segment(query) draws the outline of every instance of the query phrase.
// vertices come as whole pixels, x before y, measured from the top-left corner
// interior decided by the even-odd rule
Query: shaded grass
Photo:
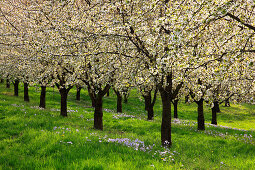
[[[12,89],[5,89],[1,83],[0,85],[0,169],[179,169],[183,168],[188,169],[255,169],[255,160],[254,156],[255,150],[255,142],[254,124],[247,122],[247,120],[254,120],[254,106],[246,104],[241,104],[233,105],[229,108],[221,107],[222,112],[219,115],[219,124],[225,125],[246,130],[230,129],[207,125],[206,131],[202,132],[196,130],[196,105],[181,102],[179,106],[179,115],[182,120],[173,124],[172,130],[173,146],[168,150],[160,146],[160,122],[161,122],[160,111],[161,107],[159,99],[155,107],[155,112],[156,116],[154,121],[147,121],[144,109],[143,101],[138,98],[135,90],[131,91],[130,97],[128,103],[123,105],[123,109],[126,115],[131,115],[136,117],[130,117],[115,113],[116,103],[116,99],[112,90],[110,96],[104,99],[104,108],[109,109],[104,114],[104,131],[97,131],[93,129],[93,108],[89,108],[90,102],[87,92],[82,89],[81,101],[75,101],[75,90],[72,89],[68,97],[68,118],[59,117],[60,102],[60,98],[56,89],[48,89],[47,96],[46,109],[41,110],[36,107],[39,103],[39,89],[30,88],[30,103],[23,102],[22,93],[22,87],[20,87],[20,97],[16,97],[12,96]],[[117,143],[108,142],[109,137],[110,139],[123,138],[127,138],[133,141],[137,139],[144,141],[145,146],[154,146],[145,152]],[[205,112],[206,121],[210,123],[210,108],[206,107]],[[240,122],[235,125],[234,122]]]

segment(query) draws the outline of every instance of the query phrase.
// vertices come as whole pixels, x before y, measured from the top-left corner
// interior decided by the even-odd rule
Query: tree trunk
[[[212,117],[211,124],[217,125],[217,103],[219,102],[214,102],[214,107],[210,110],[212,110]]]
[[[118,93],[117,96],[117,113],[122,113],[122,97],[120,93]]]
[[[18,94],[19,88],[18,90],[19,84],[19,80],[15,80],[14,83],[14,96],[18,96]]]
[[[67,115],[67,100],[68,90],[66,88],[62,88],[59,90],[61,97],[61,111],[60,115],[66,117]]]
[[[124,93],[124,103],[128,103],[128,97],[127,93]]]
[[[46,104],[46,86],[41,86],[41,92],[40,99],[40,103],[39,107],[44,108],[45,108]]]
[[[229,98],[225,100],[225,107],[230,107],[230,103]]]
[[[189,97],[189,95],[186,95],[185,98],[185,103],[188,103]]]
[[[150,93],[146,95],[143,95],[145,103],[145,110],[147,111],[149,107],[149,106],[151,103],[151,93]]]
[[[6,79],[6,88],[10,88],[10,80],[8,79]]]
[[[91,93],[89,93],[90,99],[91,97],[92,107],[95,107],[96,104],[94,103],[96,102],[93,97]]]
[[[117,97],[117,113],[122,113],[122,98],[121,93],[117,90],[114,89],[114,91]]]
[[[4,83],[4,79],[0,79],[0,83]]]
[[[29,102],[29,98],[28,87],[28,83],[25,82],[24,85],[24,101],[25,101]]]
[[[203,98],[201,98],[198,102],[197,100],[198,110],[198,119],[197,117],[198,125],[198,130],[205,130],[204,120],[205,122],[204,118],[203,103]]]
[[[94,119],[94,128],[99,130],[103,130],[103,113],[102,108],[103,102],[102,97],[97,97],[95,100],[95,104]]]
[[[93,94],[93,91],[92,93],[89,87],[88,89],[88,93],[92,103],[92,107],[95,107],[95,98]]]
[[[171,138],[171,97],[169,93],[161,87],[159,90],[161,95],[162,105],[163,106],[162,115],[161,133],[161,142],[163,146],[171,146],[172,143]]]
[[[82,87],[77,86],[76,90],[77,88],[76,96],[76,100],[79,101],[80,101],[80,94]]]
[[[109,96],[109,91],[108,89],[107,96],[108,98]]]
[[[150,104],[147,111],[148,115],[148,120],[153,120],[154,118],[154,111],[153,106],[154,105]]]
[[[179,100],[177,98],[176,101],[175,99],[173,103],[174,107],[174,118],[178,118],[178,102]]]
[[[216,101],[215,100],[214,105],[216,108],[216,112],[218,113],[222,112],[220,110],[219,103],[220,102]]]
[[[154,112],[153,108],[154,106],[152,102],[151,93],[150,91],[148,94],[143,96],[145,101],[145,109],[147,112],[148,116],[148,120],[153,120],[154,116]]]

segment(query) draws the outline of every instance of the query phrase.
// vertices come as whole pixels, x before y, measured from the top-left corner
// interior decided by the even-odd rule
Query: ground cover
[[[81,101],[75,101],[75,90],[72,89],[68,98],[68,118],[59,117],[60,101],[60,97],[56,89],[49,88],[47,92],[46,109],[41,109],[37,107],[39,104],[39,88],[30,87],[30,102],[28,103],[23,101],[22,86],[20,86],[20,97],[13,96],[13,89],[6,89],[4,84],[0,84],[0,169],[255,169],[255,106],[247,104],[231,104],[231,107],[221,107],[221,112],[218,116],[218,122],[219,126],[214,126],[210,125],[211,113],[209,107],[205,107],[206,131],[196,131],[196,104],[186,104],[181,101],[179,107],[179,120],[173,119],[172,135],[173,141],[173,146],[169,149],[161,147],[160,137],[161,107],[160,100],[157,101],[155,107],[155,119],[148,122],[143,102],[135,90],[132,91],[127,104],[123,104],[123,113],[116,113],[116,98],[112,90],[109,97],[105,97],[104,102],[104,131],[93,130],[93,109],[86,90],[82,90]]]

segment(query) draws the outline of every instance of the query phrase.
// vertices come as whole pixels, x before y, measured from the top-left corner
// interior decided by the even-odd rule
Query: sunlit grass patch
[[[221,107],[221,113],[219,113],[219,123],[224,126],[230,126],[228,127],[238,128],[246,130],[255,130],[255,109],[254,105],[242,104],[234,104],[236,105],[231,105],[231,107]]]
[[[13,93],[11,92],[2,92],[3,95],[13,96]]]

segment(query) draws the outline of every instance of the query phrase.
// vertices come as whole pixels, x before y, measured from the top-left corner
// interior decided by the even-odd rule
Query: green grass
[[[155,107],[155,120],[151,121],[146,121],[146,113],[144,109],[143,99],[139,99],[136,89],[132,91],[127,104],[123,104],[123,110],[124,114],[119,114],[115,113],[116,107],[116,98],[112,90],[109,97],[104,98],[104,120],[104,131],[98,131],[93,129],[93,109],[86,90],[82,90],[81,101],[75,101],[75,89],[72,89],[68,97],[68,118],[61,117],[59,112],[60,106],[60,97],[56,88],[55,89],[49,88],[47,91],[46,109],[42,110],[37,107],[39,103],[39,89],[31,87],[29,92],[31,101],[28,103],[23,101],[22,85],[20,85],[20,97],[13,96],[13,87],[6,89],[4,84],[0,84],[0,169],[108,169],[227,169],[255,169],[255,106],[247,104],[232,104],[231,107],[221,107],[221,113],[218,114],[218,124],[223,126],[210,126],[211,112],[209,107],[205,107],[206,130],[201,132],[196,130],[196,104],[186,104],[181,101],[179,105],[179,113],[180,121],[173,121],[172,134],[173,145],[169,150],[160,146],[160,136],[161,110],[160,97],[157,101]],[[118,138],[124,142],[110,142]],[[125,145],[124,141],[132,147]]]

